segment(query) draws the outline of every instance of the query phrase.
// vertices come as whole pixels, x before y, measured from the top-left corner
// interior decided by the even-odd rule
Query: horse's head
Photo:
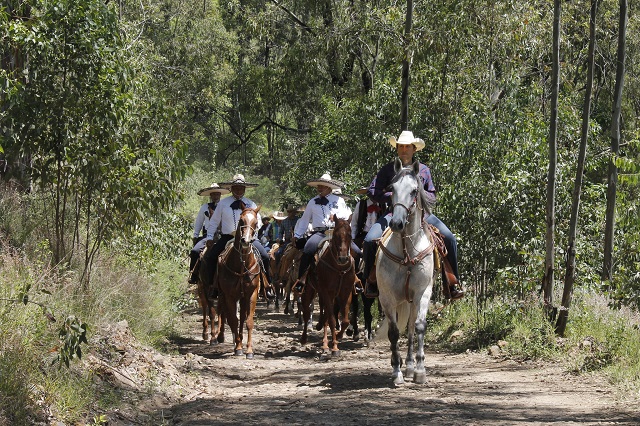
[[[420,221],[422,220],[422,213],[423,209],[428,208],[428,203],[424,189],[422,180],[419,175],[420,169],[420,164],[417,160],[410,167],[402,167],[401,161],[397,158],[394,164],[394,169],[396,174],[389,185],[386,189],[387,192],[392,192],[392,207],[393,215],[389,225],[394,232],[403,232],[412,214],[417,213]]]
[[[335,224],[331,241],[332,250],[334,251],[338,263],[343,264],[350,262],[351,253],[350,252],[352,236],[351,235],[351,229],[350,222],[347,220],[338,218],[334,215],[332,219]]]
[[[247,247],[253,243],[258,227],[258,213],[260,209],[259,205],[256,209],[244,207],[239,219],[236,232],[236,237],[239,238],[240,242],[243,247]]]

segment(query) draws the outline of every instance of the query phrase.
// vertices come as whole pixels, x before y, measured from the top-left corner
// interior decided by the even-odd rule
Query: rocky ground
[[[428,380],[424,386],[409,382],[399,388],[392,385],[388,342],[373,342],[368,346],[361,340],[345,339],[341,344],[341,357],[326,356],[319,351],[321,337],[320,332],[310,331],[310,342],[305,347],[299,344],[300,330],[294,317],[268,309],[262,303],[259,307],[254,336],[255,359],[234,356],[229,333],[226,342],[212,347],[202,341],[200,317],[197,308],[184,313],[180,325],[181,334],[170,343],[170,355],[159,353],[136,342],[124,322],[101,332],[103,352],[90,354],[86,359],[103,379],[124,390],[120,406],[106,415],[111,425],[319,424],[324,425],[370,424],[507,425],[640,425],[640,414],[635,404],[625,399],[597,377],[569,375],[560,365],[534,362],[520,363],[506,359],[498,353],[470,353],[456,354],[430,351],[426,357]]]

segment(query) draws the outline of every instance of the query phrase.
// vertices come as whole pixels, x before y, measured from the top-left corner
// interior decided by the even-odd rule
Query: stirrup
[[[297,293],[302,294],[304,290],[305,284],[301,279],[298,279],[294,284],[294,289]]]
[[[449,293],[451,301],[452,300],[457,300],[462,298],[465,294],[464,290],[460,289],[457,285],[451,285],[449,289]]]
[[[368,298],[375,298],[379,296],[379,292],[378,290],[377,283],[372,282],[368,280],[367,280],[365,285],[364,296]]]

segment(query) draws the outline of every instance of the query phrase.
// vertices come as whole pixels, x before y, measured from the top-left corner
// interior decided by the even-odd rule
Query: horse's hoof
[[[323,326],[320,322],[318,324],[317,322],[315,329],[318,331],[322,330]]]
[[[360,339],[360,333],[358,332],[359,333],[354,333],[353,337],[353,341],[356,342],[358,342]]]
[[[413,381],[414,383],[418,384],[422,384],[426,383],[427,379],[427,377],[426,372],[414,372]]]
[[[302,345],[306,345],[307,341],[307,337],[306,336],[302,336],[304,337],[301,337],[300,341]]]
[[[414,369],[412,368],[406,368],[405,372],[405,376],[409,378],[410,377],[414,376]]]
[[[332,350],[331,353],[332,357],[339,357],[341,355],[340,350]]]
[[[405,382],[403,377],[402,374],[397,375],[399,376],[394,377],[393,382],[394,385],[397,386],[403,385]]]
[[[243,350],[241,349],[236,349],[234,352],[234,356],[242,356],[243,354]]]
[[[254,353],[247,353],[246,355],[246,359],[254,359]]]
[[[219,344],[216,340],[212,338],[209,342],[210,347],[211,346],[215,346]]]
[[[349,326],[346,330],[346,332],[347,336],[351,336],[354,335],[354,330]]]
[[[224,343],[225,339],[224,340],[224,336],[223,334],[219,334],[217,337],[216,341],[219,343]]]

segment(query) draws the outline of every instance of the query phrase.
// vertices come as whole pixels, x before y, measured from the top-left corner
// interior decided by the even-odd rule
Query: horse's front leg
[[[421,300],[417,315],[417,318],[415,324],[415,328],[417,340],[416,363],[416,367],[414,373],[413,382],[421,384],[426,383],[426,371],[424,363],[424,338],[426,330],[426,316],[428,312],[429,302],[431,295],[431,288],[428,288]]]
[[[368,298],[362,294],[363,310],[364,319],[365,325],[365,342],[368,342],[373,339],[372,326],[373,317],[372,312],[372,305],[376,299]]]
[[[391,344],[391,363],[393,371],[392,372],[392,378],[395,385],[399,385],[404,384],[404,379],[401,371],[402,363],[402,358],[399,349],[398,342],[400,334],[396,320],[396,310],[395,308],[390,312],[388,314],[388,337]]]
[[[405,374],[406,377],[411,377],[414,375],[415,367],[414,351],[415,345],[415,334],[416,324],[417,310],[414,302],[409,305],[409,316],[407,324],[407,341],[408,339],[407,352],[405,362],[406,365]]]
[[[253,359],[254,355],[252,344],[252,334],[254,326],[254,320],[256,304],[257,304],[258,292],[257,288],[249,299],[248,314],[246,320],[247,337],[246,352],[246,359]]]
[[[343,290],[342,294],[339,294],[336,300],[337,305],[340,309],[340,313],[342,320],[340,331],[338,335],[338,340],[341,340],[344,334],[348,328],[350,324],[350,307],[352,300],[352,290],[348,288],[348,292]],[[354,337],[354,341],[359,340]]]
[[[315,292],[310,286],[307,286],[306,291],[300,296],[299,307],[298,305],[299,313],[299,325],[302,325],[303,330],[300,342],[304,345],[308,342],[308,329],[307,325],[311,319],[311,314],[313,299]],[[300,310],[302,311],[300,315]]]

